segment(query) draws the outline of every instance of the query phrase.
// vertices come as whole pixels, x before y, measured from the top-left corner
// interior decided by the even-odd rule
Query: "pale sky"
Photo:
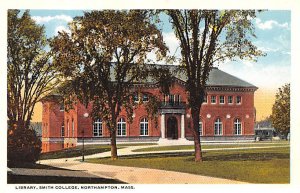
[[[259,57],[257,63],[245,60],[228,61],[218,65],[218,68],[250,83],[253,84],[259,88],[255,95],[255,106],[257,109],[257,118],[259,120],[271,114],[271,107],[274,102],[276,90],[283,85],[290,82],[291,60],[291,12],[283,10],[267,10],[260,13],[258,13],[256,18],[252,20],[255,27],[255,33],[257,37],[252,39],[253,43],[261,50],[268,54],[264,57]],[[83,16],[83,10],[30,10],[30,13],[33,19],[40,25],[44,25],[47,37],[50,38],[57,35],[58,31],[65,31],[69,32],[68,23],[72,21],[75,16]],[[180,58],[180,51],[178,47],[179,43],[168,21],[168,16],[161,16],[162,23],[160,26],[163,31],[164,40],[170,51],[169,54]],[[41,120],[41,116],[40,113],[36,113],[33,120]]]

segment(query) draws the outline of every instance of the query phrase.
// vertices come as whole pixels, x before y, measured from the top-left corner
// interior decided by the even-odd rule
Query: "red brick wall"
[[[254,135],[254,123],[255,119],[254,110],[254,92],[240,92],[218,91],[208,91],[207,94],[208,102],[202,105],[200,116],[203,124],[203,132],[204,136],[214,136],[214,123],[217,118],[221,119],[223,127],[223,136],[234,136],[234,120],[237,118],[242,122],[242,135]],[[54,137],[61,138],[61,125],[64,121],[65,129],[64,147],[68,147],[75,146],[77,142],[77,137],[81,138],[83,129],[84,129],[84,136],[88,138],[93,137],[93,121],[90,117],[86,119],[83,115],[87,113],[91,114],[91,105],[87,108],[79,103],[69,112],[59,111],[59,105],[53,101],[43,102],[43,133],[42,135],[44,139]],[[122,110],[119,117],[125,118],[126,122],[126,136],[139,137],[140,135],[140,122],[142,118],[148,117],[148,126],[149,136],[157,137],[161,136],[160,126],[161,124],[160,115],[158,115],[157,124],[147,116],[147,112],[144,104],[140,104],[134,111],[133,123],[127,122],[127,116],[125,110]],[[179,83],[175,82],[170,89],[170,94],[181,96],[181,102],[187,102],[187,95],[184,86]],[[191,126],[192,120],[190,110],[187,110],[185,117],[185,137],[192,137]],[[166,114],[165,121],[166,135],[167,133],[167,122],[169,117],[173,116],[177,119],[178,139],[181,135],[181,114]],[[163,95],[158,88],[142,88],[140,93],[147,93],[158,97],[163,102]],[[55,144],[49,144],[45,141],[43,144],[43,151],[51,151],[55,149],[59,149],[63,146],[59,143]],[[103,137],[109,137],[110,135],[108,128],[106,128],[106,124],[103,121],[102,128]],[[221,95],[225,97],[225,103],[220,105],[219,96]],[[241,96],[242,100],[241,104],[236,104],[236,96]],[[211,104],[211,97],[212,95],[216,96],[216,104]],[[228,96],[233,96],[233,104],[228,104]],[[74,120],[74,135],[72,135],[72,120]],[[68,135],[68,122],[69,124],[69,137]],[[210,118],[206,117],[209,113]],[[230,118],[226,116],[230,114]]]

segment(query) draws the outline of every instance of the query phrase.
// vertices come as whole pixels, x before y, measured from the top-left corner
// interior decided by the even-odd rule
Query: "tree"
[[[31,141],[27,142],[27,140],[35,139],[34,132],[28,131],[34,108],[37,102],[39,102],[42,96],[48,92],[53,88],[55,77],[55,72],[53,66],[49,60],[49,54],[44,50],[47,43],[44,33],[44,27],[36,24],[31,18],[28,10],[21,14],[19,10],[8,10],[8,17],[7,58],[7,77],[8,81],[7,86],[7,102],[8,106],[7,110],[9,134],[8,136],[9,140],[9,149],[20,148],[24,150],[29,148],[33,148]]]
[[[290,84],[285,84],[285,85],[278,89],[278,91],[276,94],[275,102],[272,108],[272,112],[271,119],[273,125],[277,132],[287,137],[287,136],[290,131]]]
[[[179,40],[179,44],[181,49],[181,54],[180,69],[187,75],[186,89],[189,93],[189,97],[188,101],[191,112],[195,151],[195,161],[202,161],[202,157],[199,133],[198,129],[199,125],[199,113],[204,99],[206,82],[209,76],[210,71],[214,65],[226,60],[232,60],[237,57],[241,59],[246,59],[255,60],[255,57],[263,55],[252,43],[250,37],[255,37],[254,28],[250,20],[256,17],[256,11],[242,10],[165,10],[164,12],[168,15],[176,36]]]
[[[145,78],[148,67],[144,64],[149,61],[146,55],[154,50],[158,60],[166,55],[167,48],[163,42],[161,32],[151,22],[148,11],[135,10],[123,11],[105,10],[107,11],[97,11],[85,12],[83,17],[76,17],[70,25],[71,34],[63,32],[53,39],[51,45],[51,49],[54,57],[53,61],[57,68],[66,79],[71,80],[71,87],[70,92],[65,93],[66,96],[75,96],[71,101],[78,100],[87,106],[88,104],[92,104],[93,108],[93,118],[100,117],[105,123],[109,129],[111,138],[111,159],[117,159],[116,133],[117,123],[117,119],[122,109],[126,110],[129,121],[132,119],[133,107],[132,85],[139,80]]]

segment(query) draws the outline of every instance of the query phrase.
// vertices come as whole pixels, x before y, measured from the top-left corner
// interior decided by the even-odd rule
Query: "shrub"
[[[10,167],[17,166],[21,166],[24,164],[31,163],[35,163],[38,159],[41,152],[41,140],[36,136],[36,132],[35,131],[31,129],[11,128],[9,129],[8,130],[8,143],[7,152],[8,166]]]

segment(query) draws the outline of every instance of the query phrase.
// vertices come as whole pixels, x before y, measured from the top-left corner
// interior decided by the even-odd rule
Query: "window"
[[[203,103],[207,103],[207,95],[204,95]]]
[[[180,95],[176,95],[176,104],[179,105],[180,103]]]
[[[67,135],[69,138],[70,134],[70,129],[69,124],[69,120],[67,120]]]
[[[75,129],[74,120],[72,118],[72,137],[74,137]]]
[[[224,104],[225,102],[225,97],[224,96],[220,96],[219,98],[219,102],[220,104]]]
[[[212,104],[216,104],[216,96],[211,96],[211,102]]]
[[[148,136],[148,119],[147,118],[143,118],[140,123],[140,135],[143,136]]]
[[[202,136],[203,136],[203,124],[201,120],[200,119],[199,126],[199,135]]]
[[[61,137],[64,137],[65,136],[64,123],[62,123],[61,128]]]
[[[237,96],[236,99],[236,104],[241,104],[241,96]]]
[[[61,102],[60,105],[60,109],[58,110],[63,111],[64,111],[64,102]]]
[[[100,119],[98,119],[94,121],[93,128],[93,135],[94,137],[98,137],[102,136],[102,120]]]
[[[167,103],[167,99],[168,95],[165,94],[163,99],[164,103],[165,106]]]
[[[148,102],[149,100],[148,96],[149,95],[145,94],[143,96],[143,102]]]
[[[174,95],[169,95],[169,102],[170,104],[174,104]]]
[[[237,135],[241,135],[242,133],[242,127],[241,123],[239,119],[235,119],[234,124],[234,131],[235,133],[233,134]]]
[[[137,93],[134,95],[134,102],[139,102],[139,97]]]
[[[233,102],[233,97],[232,96],[228,96],[228,104],[232,104]]]
[[[117,126],[117,135],[120,136],[126,136],[126,123],[124,118],[120,118],[118,121]]]
[[[214,134],[217,135],[222,135],[222,123],[220,118],[219,118],[215,121],[214,128]]]

